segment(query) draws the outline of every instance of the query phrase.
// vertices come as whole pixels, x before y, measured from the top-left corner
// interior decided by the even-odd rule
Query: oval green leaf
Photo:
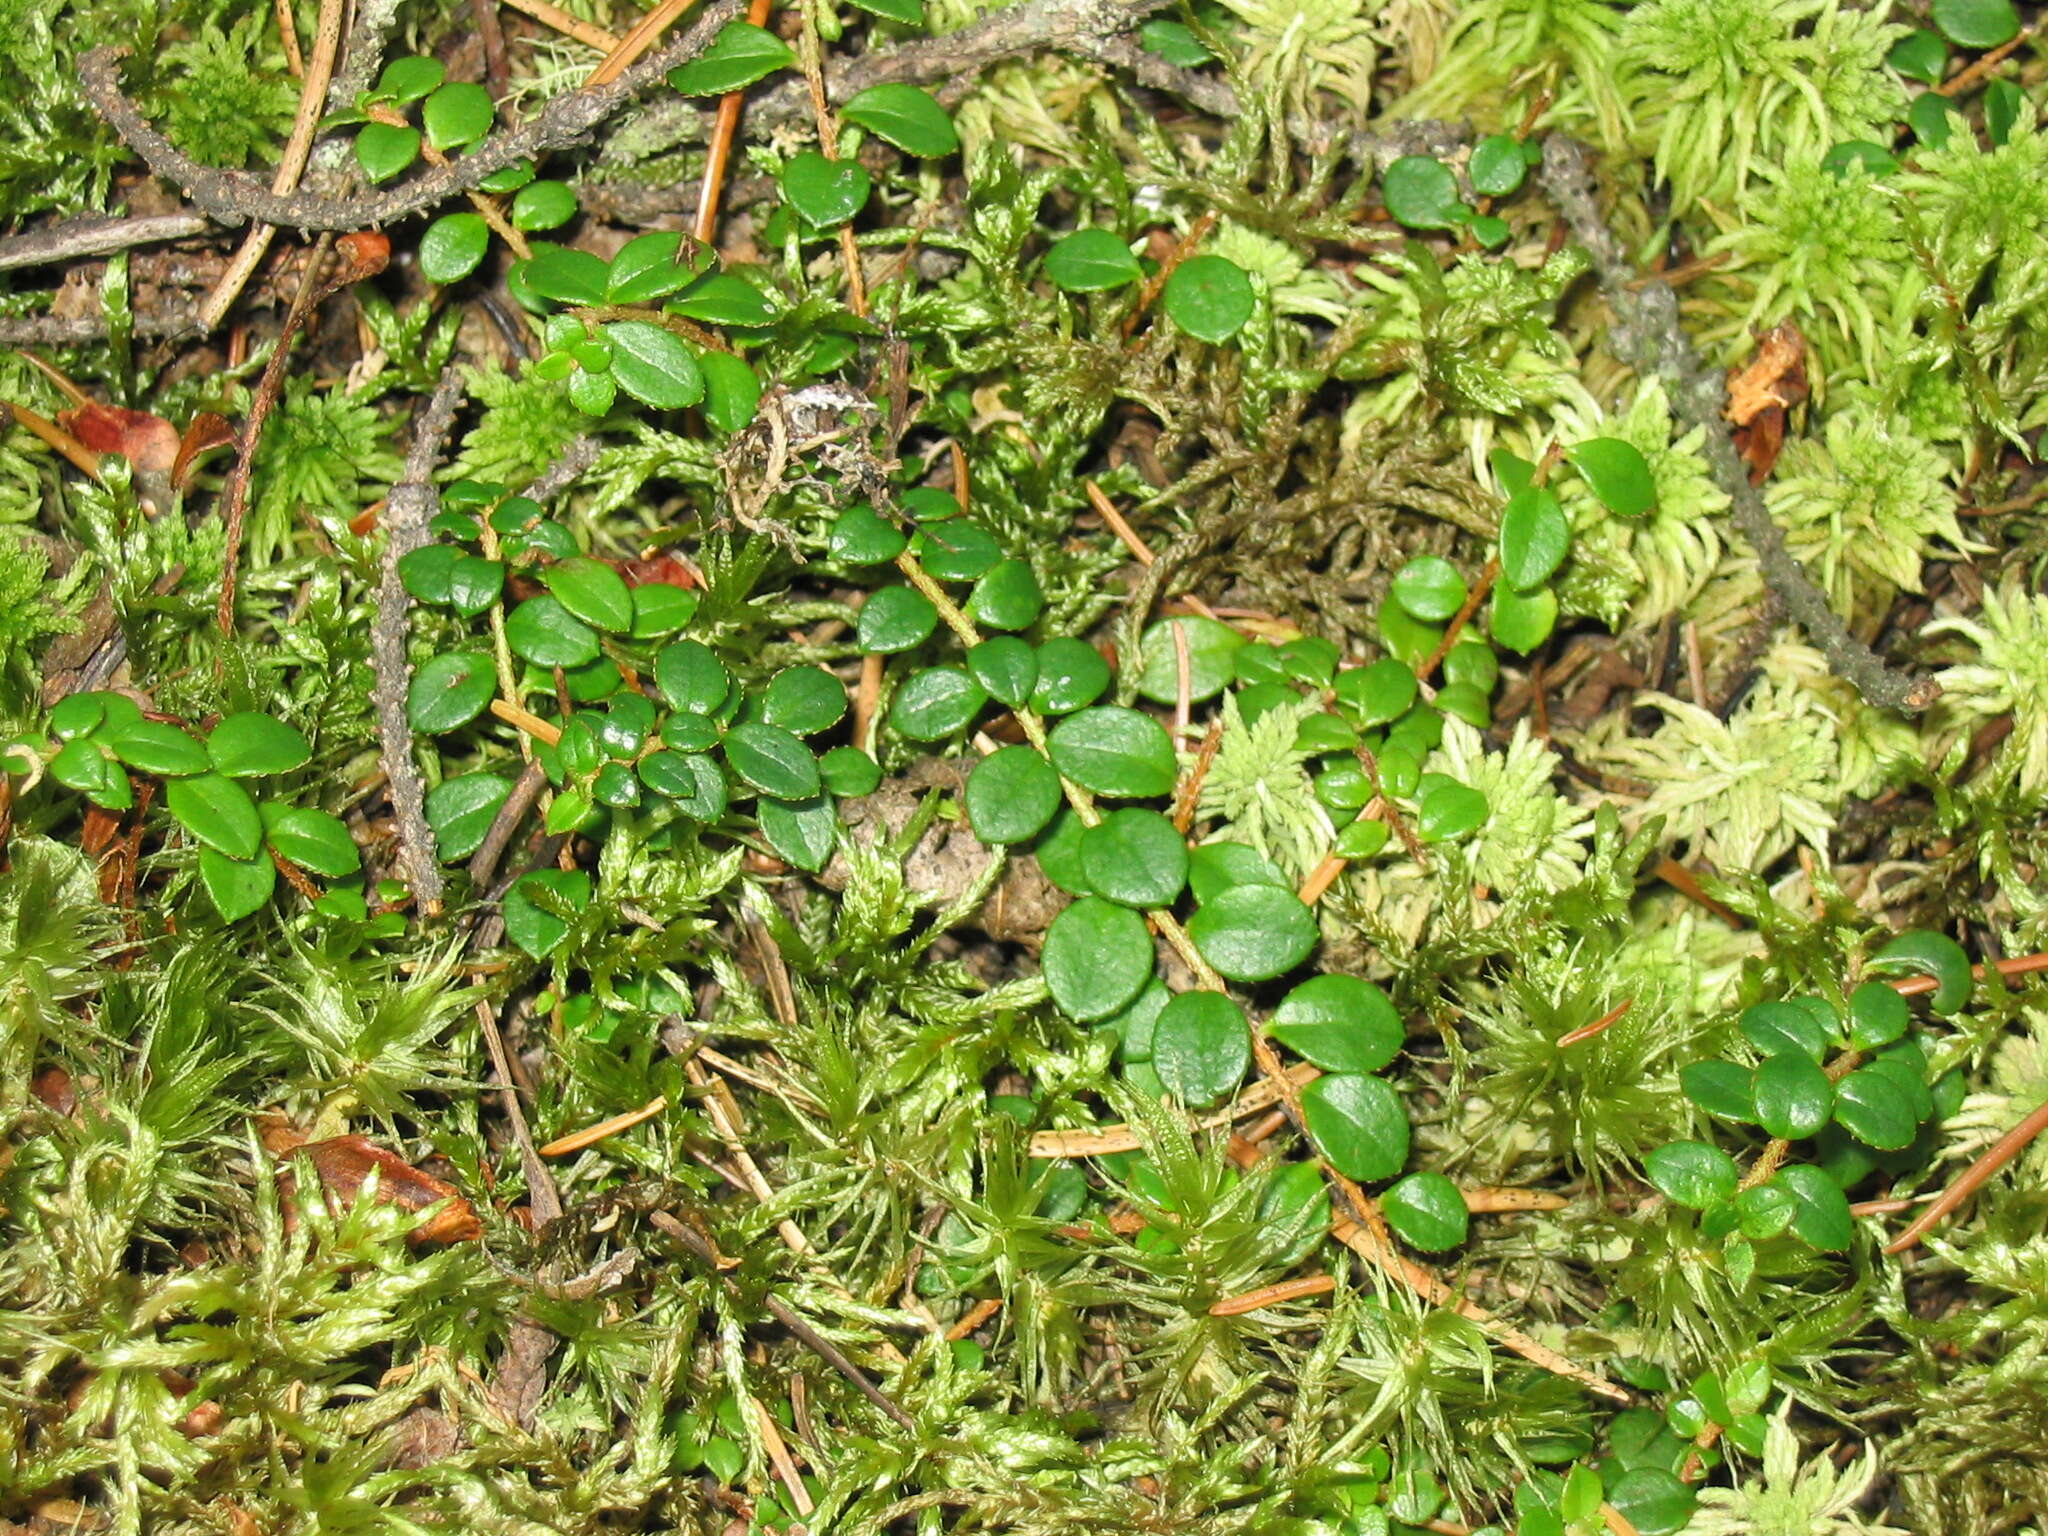
[[[1081,845],[1082,871],[1092,891],[1105,898],[1135,908],[1160,908],[1172,905],[1186,885],[1189,862],[1185,840],[1172,821],[1158,811],[1128,808],[1114,811],[1083,833]]]
[[[1174,996],[1161,1011],[1152,1030],[1150,1060],[1162,1083],[1185,1107],[1202,1108],[1215,1104],[1237,1087],[1250,1063],[1249,1033],[1242,1008],[1225,995],[1211,991],[1191,991]]]
[[[1152,938],[1143,918],[1136,911],[1093,896],[1084,896],[1060,912],[1050,925],[1041,957],[1041,968],[1054,1002],[1075,1021],[1089,1022],[1116,1014],[1136,997],[1153,974],[1155,959]]]
[[[1455,1248],[1466,1240],[1470,1225],[1469,1211],[1461,1192],[1443,1173],[1424,1171],[1405,1176],[1379,1195],[1379,1206],[1389,1226],[1405,1241],[1420,1251],[1434,1253]]]
[[[1119,797],[1155,797],[1172,793],[1178,770],[1170,738],[1159,722],[1135,710],[1116,706],[1099,706],[1068,715],[1050,734],[1048,746],[1054,766],[1070,780],[1095,794]],[[1041,657],[1040,687],[1045,685],[1044,662]]]
[[[1322,1155],[1338,1171],[1351,1179],[1368,1182],[1390,1178],[1399,1172],[1408,1158],[1411,1132],[1405,1107],[1397,1091],[1380,1077],[1335,1073],[1317,1078],[1304,1087],[1300,1094],[1305,1125]]]
[[[1310,979],[1290,991],[1270,1018],[1267,1033],[1305,1060],[1330,1072],[1375,1073],[1393,1062],[1405,1043],[1405,1026],[1383,990],[1367,980],[1333,972]]]
[[[1062,791],[1057,772],[1032,748],[1020,745],[1002,747],[977,763],[969,774],[964,793],[965,807],[971,829],[979,840],[992,846],[1028,842],[1048,825],[1062,804]]]
[[[1320,938],[1315,915],[1290,889],[1249,883],[1227,889],[1199,909],[1188,923],[1188,932],[1203,956],[1221,975],[1236,981],[1261,981],[1284,974],[1306,959]]]

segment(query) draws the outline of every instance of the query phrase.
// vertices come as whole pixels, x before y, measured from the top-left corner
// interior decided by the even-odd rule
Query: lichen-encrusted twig
[[[0,239],[0,271],[106,255],[142,245],[187,238],[207,230],[212,222],[202,215],[183,211],[169,214],[125,217],[90,216]]]
[[[1911,712],[1923,710],[1940,697],[1940,685],[1931,678],[1915,678],[1891,668],[1850,632],[1786,546],[1783,535],[1750,482],[1724,421],[1725,385],[1721,373],[1705,366],[1682,326],[1674,292],[1661,281],[1631,287],[1638,277],[1622,246],[1601,215],[1597,192],[1583,147],[1563,135],[1553,135],[1546,141],[1540,179],[1550,200],[1592,258],[1601,287],[1614,314],[1613,349],[1642,373],[1664,380],[1680,419],[1703,430],[1703,452],[1715,482],[1731,499],[1731,520],[1757,553],[1763,579],[1826,657],[1832,671],[1848,680],[1869,704]]]
[[[611,82],[558,96],[527,125],[492,137],[461,158],[388,189],[353,198],[337,198],[301,193],[280,196],[250,175],[202,166],[181,152],[151,124],[119,85],[118,62],[128,50],[111,46],[94,49],[79,61],[80,82],[87,98],[155,174],[184,188],[191,201],[222,224],[238,225],[252,220],[305,230],[352,230],[387,223],[473,188],[496,171],[579,139],[624,103],[678,65],[697,56],[738,9],[738,0],[715,0],[682,35]]]
[[[400,870],[422,912],[439,911],[443,888],[432,832],[424,813],[424,788],[415,759],[406,705],[411,676],[407,653],[411,600],[398,573],[401,558],[424,544],[439,500],[430,478],[463,392],[459,369],[446,368],[417,426],[402,482],[392,488],[383,519],[386,537],[376,616],[372,630],[372,660],[376,680],[374,694],[383,766],[397,827]]]

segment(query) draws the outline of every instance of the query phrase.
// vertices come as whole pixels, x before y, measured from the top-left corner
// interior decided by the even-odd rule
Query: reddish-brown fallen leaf
[[[1734,426],[1733,441],[1749,467],[1752,484],[1760,485],[1773,469],[1784,444],[1788,410],[1806,400],[1809,388],[1805,368],[1805,341],[1797,326],[1788,320],[1760,336],[1750,361],[1729,373],[1726,419]]]
[[[35,1074],[31,1085],[33,1096],[47,1108],[60,1115],[70,1116],[77,1108],[77,1094],[71,1075],[64,1067],[53,1064],[44,1067]]]
[[[304,1144],[299,1150],[309,1158],[330,1195],[341,1204],[353,1203],[373,1171],[378,1175],[377,1198],[409,1211],[420,1211],[444,1201],[449,1203],[411,1235],[414,1242],[457,1242],[477,1239],[482,1232],[473,1208],[453,1186],[418,1169],[361,1136],[349,1135]]]
[[[138,469],[159,473],[169,472],[177,461],[180,448],[179,434],[170,422],[151,413],[89,401],[82,406],[57,412],[56,421],[95,454],[114,454],[127,459]]]
[[[208,453],[232,444],[236,438],[234,428],[227,418],[215,412],[203,411],[195,415],[183,436],[170,469],[170,480],[175,489],[186,489],[198,460]]]
[[[629,587],[660,583],[687,589],[699,587],[703,584],[694,569],[675,556],[663,553],[650,557],[624,561],[619,564],[620,574]]]

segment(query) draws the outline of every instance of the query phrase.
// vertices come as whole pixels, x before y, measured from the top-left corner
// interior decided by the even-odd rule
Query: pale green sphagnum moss
[[[1868,1446],[1851,1466],[1839,1469],[1825,1452],[1801,1462],[1801,1445],[1785,1420],[1790,1405],[1771,1420],[1767,1434],[1761,1474],[1726,1488],[1703,1489],[1699,1509],[1686,1529],[1693,1536],[1908,1536],[1902,1529],[1864,1518],[1856,1508],[1878,1477],[1880,1469],[1876,1451]]]
[[[2016,577],[2008,577],[1999,587],[1985,589],[1981,612],[1976,618],[1952,617],[1928,625],[1928,635],[1954,634],[1974,645],[1978,657],[1946,668],[1937,675],[1945,693],[1941,702],[1944,713],[1967,726],[2008,714],[2013,716],[2013,729],[1998,751],[1999,768],[2013,777],[2023,794],[2038,795],[2048,788],[2048,595],[2027,592]]]

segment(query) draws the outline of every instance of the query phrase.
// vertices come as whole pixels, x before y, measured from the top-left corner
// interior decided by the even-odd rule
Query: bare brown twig
[[[388,792],[398,829],[400,867],[408,887],[425,914],[439,912],[443,889],[433,834],[424,813],[424,787],[413,754],[412,732],[407,717],[407,698],[412,674],[407,654],[411,600],[399,577],[402,557],[424,544],[439,501],[431,481],[434,464],[451,426],[462,392],[459,371],[447,368],[417,425],[403,480],[392,489],[383,521],[386,539],[371,650],[376,682],[373,694]]]
[[[253,220],[307,230],[347,230],[387,223],[469,190],[504,167],[576,141],[631,98],[701,52],[739,8],[738,0],[714,0],[681,36],[610,81],[558,96],[527,125],[495,135],[450,165],[408,179],[397,186],[352,198],[274,193],[250,175],[201,166],[172,145],[121,89],[117,64],[128,50],[108,46],[93,50],[79,60],[80,84],[89,101],[157,175],[184,188],[193,203],[221,223],[237,225]]]
[[[1731,520],[1757,553],[1763,579],[1828,660],[1831,670],[1848,680],[1869,703],[1906,712],[1922,711],[1940,697],[1940,685],[1931,678],[1916,678],[1893,669],[1850,632],[1788,548],[1731,441],[1723,417],[1726,383],[1719,371],[1705,367],[1682,325],[1674,293],[1660,281],[1631,290],[1636,274],[1621,243],[1604,221],[1585,149],[1564,135],[1552,135],[1545,143],[1541,178],[1544,189],[1580,244],[1587,249],[1616,322],[1612,334],[1614,351],[1641,373],[1664,380],[1680,417],[1703,431],[1703,451],[1716,484],[1732,499]]]

